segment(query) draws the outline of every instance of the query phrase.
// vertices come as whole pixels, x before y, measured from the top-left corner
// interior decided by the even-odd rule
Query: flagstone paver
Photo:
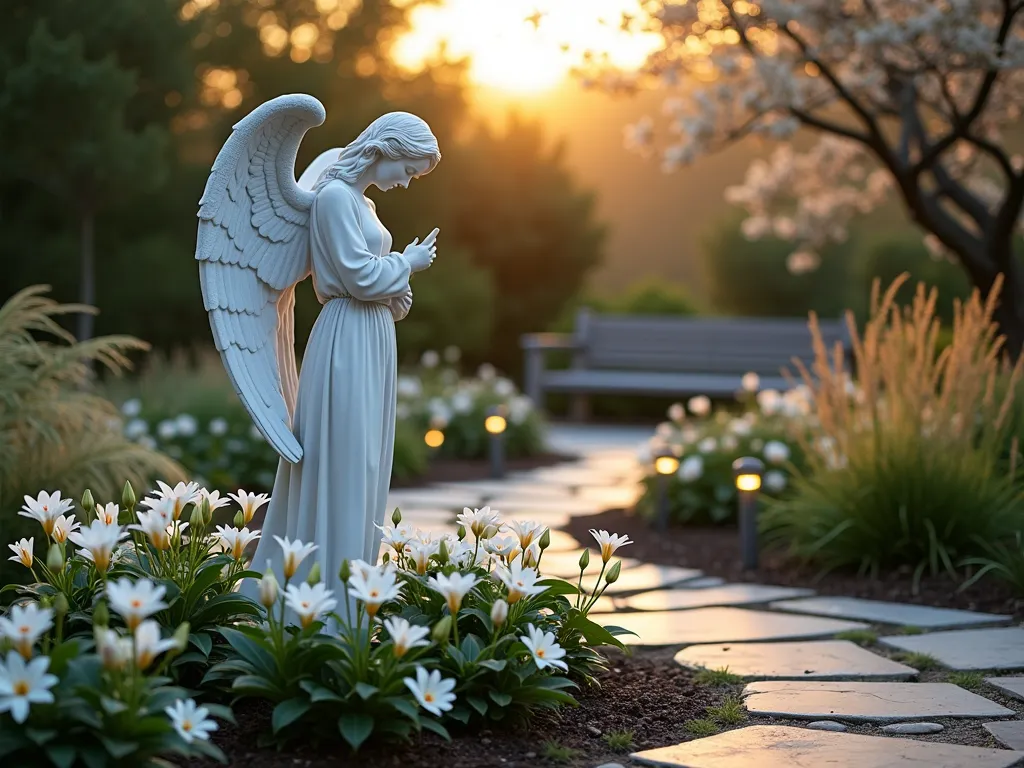
[[[621,639],[629,645],[664,646],[712,643],[749,642],[822,638],[844,631],[868,628],[862,623],[729,607],[712,607],[687,611],[641,612],[606,614],[591,614],[590,618],[600,624],[611,624],[623,627],[637,633],[640,637],[626,636]]]
[[[904,636],[889,636],[880,638],[879,642],[887,646],[907,651],[925,653],[932,656],[945,666],[955,670],[1014,669],[1024,669],[1024,627],[959,630]]]
[[[748,684],[743,691],[744,701],[749,713],[765,716],[815,720],[824,718],[870,722],[892,722],[933,717],[985,718],[1015,715],[1014,711],[950,683],[823,682],[819,681],[762,681]]]
[[[813,594],[814,590],[754,584],[728,584],[723,586],[696,590],[655,590],[631,597],[621,598],[622,607],[638,610],[678,610],[702,607],[757,604],[785,598],[801,596]]]
[[[985,678],[985,682],[996,687],[1005,694],[1011,697],[1024,700],[1024,676],[1009,676],[1007,677],[993,677]]]
[[[540,484],[532,483],[527,480],[521,481],[497,480],[482,480],[478,481],[440,484],[436,487],[451,490],[458,490],[462,489],[486,501],[491,498],[509,496],[521,497],[525,500],[542,499],[561,499],[574,498],[571,489],[548,484]]]
[[[620,486],[594,488],[588,487],[580,488],[576,495],[577,498],[587,501],[601,509],[630,508],[634,506],[641,494],[641,489],[635,485],[624,484]]]
[[[534,515],[539,512],[555,513],[565,515],[567,523],[569,515],[582,515],[595,514],[602,511],[599,506],[589,501],[572,496],[567,496],[563,498],[525,497],[516,496],[512,488],[508,493],[487,499],[487,504],[493,510],[498,510],[506,518],[511,517],[509,510],[514,510],[524,515]]]
[[[908,680],[917,676],[917,670],[873,653],[849,641],[841,640],[764,643],[738,643],[688,646],[674,657],[677,662],[689,668],[727,669],[749,680]]]
[[[937,608],[926,606],[870,600],[850,597],[820,596],[797,600],[786,600],[770,605],[774,609],[884,624],[907,625],[929,629],[949,629],[980,625],[989,625],[1009,622],[1013,618],[1009,616],[958,610]]]
[[[822,731],[794,727],[761,725],[732,730],[721,734],[676,745],[634,753],[631,757],[642,765],[670,768],[825,768],[979,768],[1010,768],[1024,758],[1024,753],[915,740]]]
[[[700,578],[703,574],[700,570],[669,566],[663,566],[651,564],[638,564],[627,569],[624,565],[618,580],[611,584],[603,594],[611,596],[666,588],[682,584],[693,579]],[[594,585],[584,584],[584,589],[591,591]]]
[[[541,572],[547,576],[555,576],[569,580],[577,579],[580,571],[579,562],[582,550],[555,552],[545,552],[541,560],[540,567]],[[602,565],[601,557],[591,551],[590,562],[585,572],[585,578],[594,579],[600,573]],[[640,561],[628,558],[615,558],[622,560],[621,573],[625,575],[627,570],[641,565]]]
[[[696,589],[703,589],[711,587],[717,587],[726,584],[726,580],[720,577],[706,576],[686,582],[684,585],[680,585],[675,588]]]
[[[999,721],[983,724],[984,728],[1001,744],[1011,749],[1024,751],[1024,721],[1018,720],[1012,720],[1010,721]]]

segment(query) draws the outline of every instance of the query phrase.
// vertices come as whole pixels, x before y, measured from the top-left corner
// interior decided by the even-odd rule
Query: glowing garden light
[[[444,443],[445,437],[442,430],[432,428],[425,433],[424,440],[425,443],[429,448],[437,450]]]
[[[489,435],[489,450],[491,465],[491,477],[496,478],[502,478],[505,473],[505,450],[504,437],[507,426],[504,408],[500,406],[493,406],[488,409],[484,424],[485,429]]]
[[[738,492],[740,545],[742,565],[745,570],[757,569],[758,559],[758,526],[757,521],[759,493],[765,468],[763,462],[753,457],[740,457],[732,465],[735,482]]]
[[[669,512],[668,495],[667,491],[669,477],[674,476],[680,465],[679,457],[666,445],[654,457],[654,466],[657,476],[656,480],[657,486],[657,511],[656,526],[658,530],[666,530],[668,525]]]

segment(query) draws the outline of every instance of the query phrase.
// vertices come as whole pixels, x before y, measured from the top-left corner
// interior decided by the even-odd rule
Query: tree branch
[[[850,129],[836,123],[822,119],[812,114],[790,106],[789,112],[804,124],[821,131],[839,135],[869,146],[872,138],[867,134]]]

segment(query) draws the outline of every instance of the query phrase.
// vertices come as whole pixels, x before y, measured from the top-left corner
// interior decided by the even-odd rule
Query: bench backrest
[[[577,361],[586,368],[736,374],[752,371],[762,375],[779,375],[783,367],[796,374],[791,360],[796,357],[809,364],[813,359],[812,338],[806,319],[794,318],[701,318],[697,317],[601,315],[585,309],[577,315],[575,334],[583,349]],[[849,351],[849,335],[845,320],[819,320],[822,335],[829,350],[840,340]]]

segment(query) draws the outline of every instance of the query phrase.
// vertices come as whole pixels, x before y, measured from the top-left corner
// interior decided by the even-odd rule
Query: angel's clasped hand
[[[431,266],[436,256],[436,237],[440,229],[436,228],[424,238],[423,242],[419,244],[419,237],[415,238],[403,251],[403,255],[409,263],[413,272],[423,271]]]

